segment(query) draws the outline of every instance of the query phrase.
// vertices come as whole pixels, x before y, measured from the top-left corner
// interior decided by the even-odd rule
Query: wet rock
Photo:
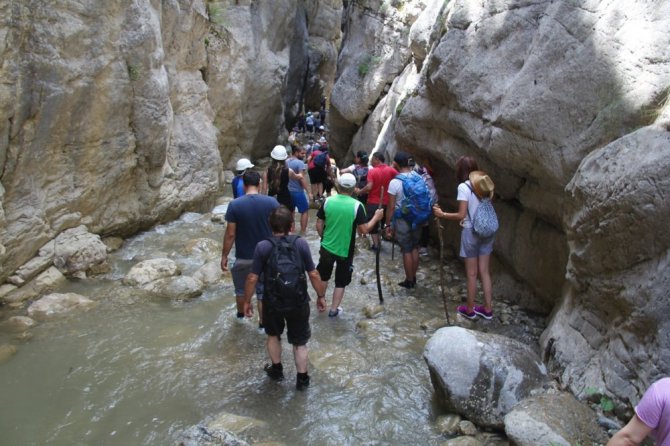
[[[179,275],[181,271],[177,264],[173,260],[165,258],[157,258],[143,261],[133,266],[123,280],[124,285],[137,286],[141,286],[162,278]]]
[[[222,429],[211,428],[206,426],[199,425],[197,426],[193,426],[185,431],[181,434],[177,444],[179,446],[248,446],[248,443],[240,439],[232,433]]]
[[[197,257],[205,259],[206,262],[215,258],[220,258],[221,252],[221,243],[209,238],[199,238],[187,241],[181,252],[181,254],[191,257]]]
[[[6,283],[1,285],[0,286],[0,301],[4,299],[5,295],[6,296],[18,288],[15,284]]]
[[[385,310],[384,306],[380,304],[381,305],[368,305],[363,308],[363,314],[369,319],[371,319],[379,317]]]
[[[63,274],[70,275],[80,271],[85,272],[89,270],[95,265],[99,265],[107,261],[107,248],[98,235],[90,233],[86,227],[82,225],[76,228],[66,230],[57,236],[54,242],[54,252],[53,263]]]
[[[604,444],[607,440],[606,434],[598,427],[596,414],[589,407],[575,399],[573,395],[566,393],[548,394],[533,396],[522,401],[510,412],[504,417],[505,431],[508,437],[517,446],[533,446],[541,444],[573,445],[578,444],[586,446],[594,444]]]
[[[451,436],[456,435],[459,431],[459,424],[461,421],[461,417],[456,414],[449,414],[447,415],[443,415],[438,417],[435,423],[437,430],[444,435]]]
[[[459,422],[458,427],[459,432],[463,435],[472,436],[476,436],[478,432],[477,428],[472,422],[467,420],[464,420]]]
[[[0,324],[0,330],[7,332],[16,333],[24,332],[35,325],[37,323],[32,318],[24,316],[13,316],[8,319]]]
[[[103,244],[104,243],[107,248],[107,252],[110,253],[116,251],[122,247],[124,242],[124,239],[120,237],[106,237],[102,239]]]
[[[14,345],[8,344],[2,344],[4,345],[0,345],[0,364],[1,364],[8,361],[16,354],[17,350],[17,349]]]
[[[206,424],[209,429],[224,430],[237,435],[251,431],[257,431],[266,428],[267,424],[265,421],[249,417],[241,416],[230,413],[221,413],[214,419]]]
[[[14,290],[7,295],[4,299],[5,302],[14,303],[19,303],[36,298],[44,293],[52,291],[66,280],[65,276],[56,268],[52,266],[43,272],[34,279],[23,286]]]
[[[482,443],[475,438],[470,436],[463,436],[452,439],[448,440],[442,446],[482,446]]]
[[[504,425],[503,417],[521,400],[529,395],[533,389],[542,387],[547,381],[546,371],[539,357],[528,345],[504,336],[468,330],[460,327],[446,327],[437,331],[427,343],[423,355],[428,365],[432,382],[438,398],[448,411],[458,413],[480,426],[501,429]]]
[[[172,299],[189,299],[202,295],[203,283],[187,276],[178,276],[176,277],[169,277],[156,280],[141,286],[141,288],[159,296]]]
[[[77,309],[88,309],[95,305],[93,301],[84,296],[73,293],[53,293],[43,297],[29,306],[27,310],[28,315],[37,319],[47,319],[56,316],[62,315]]]
[[[193,274],[193,278],[201,282],[205,285],[212,285],[221,282],[224,275],[221,269],[219,260],[214,260],[207,263],[201,267]]]
[[[420,328],[426,331],[430,332],[434,332],[441,328],[447,326],[447,321],[443,318],[432,318],[431,320],[425,321],[420,324]]]
[[[51,266],[53,262],[53,255],[37,255],[23,265],[11,276],[6,280],[9,282],[18,286],[21,286],[41,273]]]

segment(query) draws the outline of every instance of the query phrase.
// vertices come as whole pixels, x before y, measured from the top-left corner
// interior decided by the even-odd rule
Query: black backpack
[[[307,280],[303,260],[295,243],[299,236],[295,235],[277,237],[271,237],[267,239],[274,245],[266,261],[264,271],[264,285],[263,302],[278,311],[289,311],[299,307],[309,300],[307,289]]]

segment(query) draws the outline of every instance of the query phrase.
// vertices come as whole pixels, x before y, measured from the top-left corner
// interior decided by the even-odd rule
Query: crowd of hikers
[[[356,237],[371,237],[369,247],[378,258],[382,237],[399,246],[404,272],[400,287],[412,289],[420,285],[416,280],[420,257],[428,254],[429,217],[459,221],[462,228],[460,256],[464,258],[467,276],[467,302],[456,309],[457,313],[468,319],[493,317],[489,260],[497,227],[495,216],[485,229],[477,228],[477,222],[484,219],[482,209],[492,210],[493,182],[470,157],[463,157],[457,161],[456,173],[460,183],[457,190],[458,212],[444,212],[437,204],[437,195],[429,165],[420,165],[409,152],[398,151],[388,164],[384,152],[359,150],[354,153],[354,163],[339,169],[331,155],[326,131],[320,114],[308,112],[289,135],[287,146],[277,145],[269,152],[271,164],[260,174],[249,159],[238,159],[232,184],[234,200],[228,205],[221,263],[222,271],[231,271],[237,305],[236,316],[241,319],[253,317],[252,297],[256,294],[259,328],[267,335],[266,346],[270,362],[264,369],[270,378],[278,380],[284,377],[281,359],[281,336],[286,328],[288,341],[292,345],[297,373],[296,388],[303,389],[310,385],[307,367],[307,343],[311,335],[308,281],[317,294],[316,309],[334,319],[341,315],[345,289],[352,281]],[[304,238],[309,225],[309,208],[316,209],[315,229],[321,239],[316,263]],[[475,305],[477,278],[481,281],[484,297],[484,305]],[[326,294],[331,277],[335,283],[329,303]],[[235,252],[232,267],[227,264],[234,246]],[[298,224],[294,222],[296,210],[299,216]]]
[[[466,304],[456,307],[457,314],[468,319],[482,318],[488,320],[493,318],[492,284],[489,268],[498,222],[491,201],[494,195],[494,183],[469,155],[459,158],[455,164],[457,210],[445,213],[439,205],[430,166],[417,164],[412,155],[402,151],[396,152],[391,164],[387,164],[384,153],[379,150],[370,156],[364,149],[354,153],[354,163],[338,170],[334,159],[330,156],[323,114],[310,112],[299,117],[298,124],[289,135],[290,154],[284,145],[276,145],[270,153],[271,163],[261,176],[248,158],[238,159],[232,185],[233,197],[225,216],[227,224],[224,236],[221,263],[222,270],[231,272],[234,286],[238,319],[253,317],[252,296],[257,296],[259,329],[267,334],[266,347],[270,362],[263,369],[272,380],[283,380],[281,336],[286,328],[288,342],[292,345],[296,372],[296,388],[301,391],[309,386],[307,341],[311,338],[308,280],[316,294],[316,309],[334,319],[341,314],[345,288],[352,281],[356,235],[371,235],[370,249],[376,252],[378,261],[382,235],[400,246],[405,277],[398,285],[410,289],[417,287],[417,274],[420,256],[427,255],[430,217],[460,222],[461,231],[459,256],[464,259],[467,288]],[[640,445],[648,434],[662,445],[670,445],[670,378],[662,378],[649,388],[638,405],[630,422],[610,439],[607,446]],[[315,265],[308,243],[301,236],[307,232],[309,206],[317,208],[315,228],[320,238],[319,257]],[[475,305],[478,278],[485,298],[483,305]],[[325,295],[334,272],[334,287],[329,306]],[[294,215],[296,208],[299,214],[300,235],[294,235]],[[234,265],[229,269],[228,258],[234,245]]]

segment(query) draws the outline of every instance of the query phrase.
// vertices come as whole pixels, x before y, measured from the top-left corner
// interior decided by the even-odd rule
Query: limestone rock
[[[234,434],[223,429],[212,428],[204,425],[199,425],[190,427],[180,434],[179,439],[178,446],[248,446],[248,443],[240,439]]]
[[[504,417],[505,427],[505,433],[514,444],[520,446],[533,446],[542,444],[571,445],[580,444],[586,446],[606,443],[608,439],[604,432],[598,428],[597,416],[589,407],[575,399],[571,394],[562,393],[532,396],[522,401]]]
[[[62,272],[67,275],[79,272],[86,272],[96,266],[107,262],[107,249],[99,236],[94,234],[91,234],[85,226],[78,227],[64,231],[55,239],[53,264]]]
[[[13,316],[8,319],[0,324],[0,330],[13,333],[18,333],[23,332],[34,326],[37,323],[32,318],[24,316]]]
[[[188,299],[196,297],[202,294],[203,283],[187,276],[177,276],[175,277],[171,277],[161,278],[141,285],[141,288],[154,294],[163,297],[173,299]]]
[[[13,345],[7,344],[4,344],[0,345],[0,364],[1,364],[8,361],[16,354],[17,350],[17,348]]]
[[[221,269],[220,264],[220,260],[214,260],[207,263],[198,269],[193,275],[194,279],[201,282],[205,285],[213,285],[221,282],[224,275]]]
[[[442,435],[452,436],[456,435],[459,431],[459,424],[461,421],[461,416],[454,414],[445,415],[439,416],[435,422],[436,427],[440,433],[444,434]]]
[[[113,252],[118,250],[123,246],[124,240],[123,238],[119,237],[106,237],[101,240],[106,245],[108,253],[109,252]]]
[[[47,319],[65,314],[77,309],[89,309],[96,303],[84,296],[74,293],[53,293],[45,296],[30,305],[27,310],[29,316],[40,320]]]
[[[450,439],[444,442],[443,446],[482,446],[482,443],[475,438],[470,436],[460,436],[462,437],[457,437],[453,439]]]
[[[546,371],[538,356],[527,345],[503,336],[473,331],[458,327],[447,327],[437,331],[427,343],[424,352],[424,358],[428,365],[432,382],[438,398],[448,411],[458,413],[482,427],[503,428],[503,418],[520,400],[529,395],[532,390],[541,387],[547,382]]]
[[[11,303],[17,303],[24,302],[28,300],[34,299],[43,294],[54,290],[61,284],[66,281],[65,277],[56,267],[52,266],[32,280],[21,287],[13,290],[6,295],[2,300]]]
[[[165,258],[157,258],[143,261],[133,266],[123,279],[124,285],[137,286],[142,286],[159,279],[178,275],[182,272],[179,267],[173,260]]]

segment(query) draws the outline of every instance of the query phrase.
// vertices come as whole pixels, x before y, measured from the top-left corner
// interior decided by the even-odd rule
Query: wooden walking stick
[[[381,284],[380,273],[380,267],[379,265],[380,261],[381,241],[382,237],[381,230],[381,219],[377,224],[378,231],[379,235],[379,243],[375,255],[375,266],[377,286],[378,293],[380,304],[384,303]],[[378,210],[382,208],[382,204],[384,192],[384,188],[381,187],[380,201],[378,206]]]
[[[440,287],[444,308],[447,321],[448,325],[451,325],[450,318],[448,310],[447,300],[444,288],[444,250],[443,231],[443,227],[438,218],[436,220],[440,245],[440,265],[439,269],[440,273]]]

